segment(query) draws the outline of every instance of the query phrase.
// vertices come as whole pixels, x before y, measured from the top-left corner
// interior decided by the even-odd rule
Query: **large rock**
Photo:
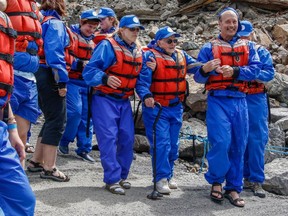
[[[268,191],[276,194],[288,196],[288,168],[287,170],[288,164],[288,158],[281,158],[273,160],[271,163],[265,165],[265,173],[266,179],[263,185],[263,188]]]
[[[285,25],[275,25],[273,30],[272,33],[275,39],[281,44],[286,47],[287,47],[288,44],[287,43],[288,39],[287,41],[288,35],[288,24],[283,24]]]
[[[190,160],[194,160],[198,157],[202,157],[204,152],[204,143],[202,142],[203,138],[205,141],[207,137],[207,130],[206,126],[203,122],[198,119],[194,118],[191,118],[187,121],[183,121],[183,124],[181,129],[180,138],[179,157],[182,158]],[[193,143],[193,139],[195,139],[195,154],[194,156]]]

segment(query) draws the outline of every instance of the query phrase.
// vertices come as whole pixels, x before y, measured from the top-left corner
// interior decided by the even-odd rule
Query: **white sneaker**
[[[168,185],[170,189],[177,189],[178,187],[177,183],[175,182],[173,178],[172,178],[168,181]]]
[[[171,192],[170,188],[169,188],[167,179],[165,178],[162,179],[156,183],[156,188],[159,193],[166,194],[170,194]]]

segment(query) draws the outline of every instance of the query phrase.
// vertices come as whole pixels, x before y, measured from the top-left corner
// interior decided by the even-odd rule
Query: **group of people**
[[[218,38],[204,45],[196,60],[185,52],[176,48],[180,35],[167,26],[158,29],[153,40],[144,49],[138,41],[140,31],[145,29],[135,15],[125,15],[118,21],[116,14],[111,8],[101,7],[98,12],[94,10],[86,10],[81,13],[80,22],[68,28],[61,19],[66,13],[65,0],[42,0],[39,12],[35,0],[0,0],[1,15],[0,24],[10,31],[1,31],[0,43],[7,45],[9,40],[9,49],[2,50],[0,55],[1,75],[5,74],[0,86],[1,124],[0,130],[2,135],[0,157],[0,182],[4,189],[0,193],[0,208],[6,215],[34,215],[35,198],[22,166],[25,156],[24,146],[31,123],[35,123],[39,114],[39,107],[46,119],[39,134],[32,158],[28,160],[27,170],[31,172],[41,172],[39,177],[65,183],[71,178],[56,168],[57,153],[64,155],[69,154],[69,143],[77,139],[76,155],[89,163],[96,162],[89,154],[92,148],[92,134],[96,135],[104,177],[105,188],[111,193],[125,195],[125,190],[131,188],[131,183],[127,180],[133,157],[134,131],[133,115],[129,98],[136,92],[142,102],[143,119],[152,157],[155,147],[157,154],[154,179],[157,191],[163,194],[169,194],[178,187],[173,175],[174,163],[178,158],[179,134],[182,124],[183,105],[187,86],[185,78],[187,74],[193,74],[196,81],[204,84],[208,94],[207,122],[208,136],[211,148],[207,156],[209,168],[204,178],[212,185],[210,196],[213,201],[222,202],[225,196],[234,206],[243,207],[245,202],[238,196],[244,186],[252,190],[258,197],[266,197],[260,185],[264,182],[264,148],[268,139],[267,104],[265,87],[263,83],[273,79],[274,71],[270,53],[263,47],[256,47],[249,37],[253,30],[252,24],[245,20],[241,25],[237,12],[231,8],[226,8],[219,13],[219,21],[220,33]],[[153,138],[153,125],[160,108],[156,103],[161,105],[162,111],[155,130],[157,136]],[[31,24],[22,26],[21,21]],[[221,188],[225,180],[224,193]]]

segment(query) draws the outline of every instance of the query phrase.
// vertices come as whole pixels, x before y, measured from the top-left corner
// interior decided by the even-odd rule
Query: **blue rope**
[[[198,140],[198,141],[203,143],[204,145],[204,149],[203,156],[201,160],[201,165],[198,173],[201,173],[203,171],[204,163],[206,155],[206,154],[209,150],[209,142],[207,136],[206,137],[198,136],[194,134],[192,134],[192,130],[190,125],[183,130],[183,132],[180,132],[180,139],[194,140]],[[196,156],[194,155],[193,155],[194,157]]]

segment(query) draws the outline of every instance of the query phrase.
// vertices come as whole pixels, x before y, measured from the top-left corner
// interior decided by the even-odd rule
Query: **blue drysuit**
[[[33,216],[36,202],[35,196],[30,186],[27,176],[22,167],[17,153],[10,143],[9,138],[9,134],[7,129],[7,125],[2,121],[0,121],[0,184],[1,188],[0,193],[0,208],[4,212],[5,216]]]
[[[92,148],[92,133],[93,131],[92,120],[89,119],[90,123],[89,133],[89,137],[86,136],[87,121],[88,115],[88,97],[89,87],[82,78],[76,79],[70,78],[67,84],[67,93],[66,97],[67,103],[67,122],[65,130],[60,143],[61,146],[68,146],[70,142],[74,141],[75,137],[77,137],[77,146],[76,153],[79,154],[84,152],[89,153]],[[79,35],[87,41],[87,43],[93,39],[94,35],[89,36],[91,37],[86,37],[80,32],[80,28],[79,24],[71,25],[71,30],[75,33]],[[79,59],[75,59],[72,65],[71,70],[78,71],[78,67],[77,62],[78,64]]]
[[[157,143],[153,144],[153,124],[157,115],[159,108],[155,106],[154,108],[146,107],[144,103],[146,98],[153,97],[153,93],[151,92],[150,87],[152,83],[152,77],[153,73],[151,69],[146,65],[147,61],[151,61],[150,57],[156,59],[154,54],[149,50],[144,53],[143,66],[136,84],[136,91],[140,98],[143,102],[142,107],[142,113],[147,137],[149,141],[150,145],[150,153],[152,156],[152,161],[154,157],[153,152],[154,144],[156,147],[156,183],[163,178],[170,180],[173,177],[174,161],[178,159],[179,154],[178,150],[179,146],[179,134],[182,124],[182,119],[183,107],[181,102],[178,97],[176,97],[169,101],[170,106],[162,106],[162,110],[160,118],[157,123],[156,130],[156,142]],[[188,73],[193,73],[194,66],[193,66],[196,60],[194,59],[185,52],[181,50],[186,60]],[[158,51],[165,54],[165,51],[159,47],[155,45],[152,46]],[[171,56],[175,62],[176,61],[177,55],[175,51]]]
[[[131,106],[129,99],[119,99],[106,95],[102,92],[98,91],[93,95],[91,107],[92,117],[93,124],[97,139],[100,152],[101,161],[104,171],[104,182],[107,184],[113,184],[118,182],[122,179],[127,179],[133,158],[134,130],[134,125]],[[104,80],[108,78],[104,71],[116,62],[116,57],[111,43],[107,40],[103,40],[97,45],[89,62],[85,67],[82,74],[85,81],[91,87],[105,84]],[[121,46],[125,46],[131,53],[136,49],[136,45],[131,46],[127,45],[117,34],[113,37]],[[119,97],[123,96],[121,93]]]
[[[208,172],[205,175],[206,180],[211,184],[216,183],[222,183],[226,180],[225,190],[236,190],[239,194],[242,190],[243,168],[244,151],[246,147],[248,134],[248,111],[245,96],[247,95],[243,92],[226,89],[221,90],[212,90],[208,91],[206,121],[207,124],[208,138],[211,148],[207,155],[209,166]],[[249,81],[257,79],[260,73],[261,62],[259,61],[259,57],[252,42],[248,42],[249,49],[248,66],[239,66],[239,72],[237,80]],[[198,61],[205,63],[213,59],[212,47],[212,43],[205,43],[198,56]],[[200,67],[194,76],[195,81],[201,83],[206,83],[210,74],[216,75],[215,71],[205,74],[204,75]],[[240,38],[235,36],[232,40],[227,42],[232,46]],[[218,39],[222,39],[220,35]]]
[[[244,178],[248,179],[249,182],[263,183],[265,179],[264,170],[264,162],[265,146],[268,141],[269,134],[268,125],[268,111],[267,96],[266,91],[262,93],[252,94],[248,94],[246,97],[248,107],[249,123],[249,128],[248,141],[244,157]],[[260,60],[262,63],[261,71],[256,81],[263,82],[267,82],[273,79],[275,71],[274,70],[272,58],[268,50],[264,47],[260,46],[257,50]]]

